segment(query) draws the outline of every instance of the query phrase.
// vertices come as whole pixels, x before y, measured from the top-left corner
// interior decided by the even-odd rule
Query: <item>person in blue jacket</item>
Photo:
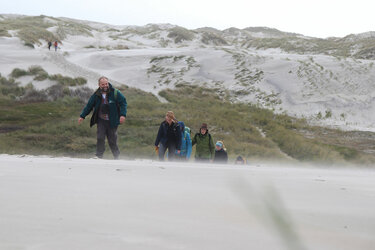
[[[177,150],[178,153],[180,153],[181,147],[181,136],[180,127],[177,121],[173,112],[169,110],[166,114],[165,119],[161,124],[159,128],[157,136],[155,142],[155,149],[158,154],[160,161],[164,161],[164,155],[168,149],[168,160],[173,160],[175,157],[175,151]]]
[[[184,122],[180,121],[177,123],[180,125],[181,133],[181,149],[179,154],[176,149],[176,153],[177,157],[182,160],[189,160],[191,155],[192,149],[192,143],[189,130],[191,130],[189,128],[185,127],[185,126]]]
[[[108,143],[115,159],[119,157],[120,152],[117,145],[117,126],[125,122],[127,111],[127,104],[125,96],[117,89],[114,89],[108,81],[107,77],[102,76],[98,80],[99,87],[91,97],[79,117],[78,122],[80,125],[87,115],[93,110],[94,111],[90,121],[90,127],[97,123],[97,136],[96,155],[98,158],[102,158],[105,150],[105,137],[107,137]]]

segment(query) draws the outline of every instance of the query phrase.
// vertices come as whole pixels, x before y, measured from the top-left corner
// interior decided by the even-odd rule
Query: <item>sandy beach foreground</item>
[[[366,169],[317,168],[306,166],[250,165],[246,166],[163,163],[151,161],[123,161],[0,155],[0,250],[32,250],[133,249],[203,249],[222,250],[237,249],[285,249],[354,250],[375,249],[375,171]]]

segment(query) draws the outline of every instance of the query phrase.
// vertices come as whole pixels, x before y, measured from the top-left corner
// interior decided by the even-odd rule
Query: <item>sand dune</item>
[[[176,84],[183,82],[229,91],[235,101],[259,103],[268,107],[273,107],[276,112],[286,112],[292,116],[303,117],[319,125],[332,126],[347,130],[375,131],[374,109],[375,91],[373,82],[375,71],[372,60],[339,59],[331,56],[321,55],[300,55],[273,49],[266,50],[240,49],[232,46],[220,47],[211,46],[203,48],[200,44],[192,44],[187,47],[177,47],[161,48],[154,44],[147,45],[151,40],[135,36],[129,38],[129,42],[136,42],[143,45],[133,46],[130,50],[98,49],[99,46],[115,46],[117,42],[105,34],[97,32],[94,37],[76,36],[68,36],[57,52],[48,50],[45,44],[32,49],[27,47],[16,37],[0,37],[0,50],[3,54],[0,59],[1,75],[6,76],[15,68],[26,69],[33,65],[40,65],[50,74],[59,74],[75,77],[85,77],[88,81],[87,87],[96,88],[98,76],[106,75],[114,85],[124,84],[153,93],[163,101],[157,93],[166,88],[175,88]],[[17,79],[24,85],[32,82],[38,90],[54,83],[33,81],[28,76]],[[85,47],[94,45],[98,46],[92,49]],[[319,113],[323,118],[317,119]]]

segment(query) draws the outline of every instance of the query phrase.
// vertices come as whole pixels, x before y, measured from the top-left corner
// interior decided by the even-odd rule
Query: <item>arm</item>
[[[95,95],[92,95],[89,100],[87,104],[80,115],[79,119],[78,120],[79,124],[84,120],[87,115],[91,112],[95,105],[95,97],[96,99]]]
[[[212,137],[209,133],[209,147],[211,154],[211,159],[213,159],[215,154],[215,146],[214,146]]]
[[[117,95],[118,101],[118,103],[120,108],[120,112],[119,116],[123,116],[126,117],[127,113],[127,102],[125,97],[119,90],[118,92],[118,97]]]
[[[187,151],[186,158],[189,159],[191,155],[192,149],[192,142],[189,134],[187,134],[187,139],[186,137],[187,145]]]
[[[197,143],[197,139],[195,138],[197,138],[197,134],[196,133],[192,141],[192,146],[193,146]]]
[[[162,136],[162,132],[163,128],[162,130],[163,123],[162,123],[159,128],[157,136],[155,141],[155,145],[157,148],[159,144]]]
[[[126,118],[127,112],[127,102],[125,97],[119,90],[118,93],[118,97],[119,111],[120,111],[119,115],[120,119],[120,124],[124,123]]]

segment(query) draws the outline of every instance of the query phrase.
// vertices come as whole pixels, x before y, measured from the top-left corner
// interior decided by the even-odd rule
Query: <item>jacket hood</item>
[[[180,121],[178,123],[180,126],[182,132],[183,130],[184,132],[185,126],[184,122]]]

